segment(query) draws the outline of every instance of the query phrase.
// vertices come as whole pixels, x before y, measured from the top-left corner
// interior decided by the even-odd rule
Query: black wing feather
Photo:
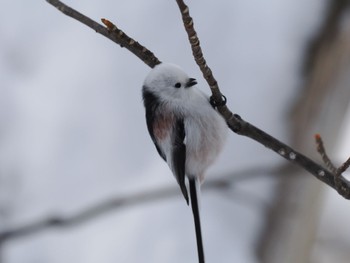
[[[146,114],[146,121],[148,130],[154,144],[160,156],[166,161],[166,157],[164,153],[165,152],[162,152],[155,138],[153,130],[153,124],[155,120],[155,113],[160,104],[160,102],[157,96],[143,88],[143,98]]]
[[[180,118],[176,120],[174,129],[173,138],[173,154],[172,152],[174,172],[184,197],[188,205],[189,201],[188,192],[186,187],[185,180],[185,174],[186,152],[186,145],[184,144],[185,134],[184,122],[182,118]]]
[[[173,148],[172,157],[173,171],[187,204],[189,204],[189,200],[188,193],[185,182],[185,173],[186,151],[186,146],[184,143],[185,135],[184,122],[182,118],[176,118],[173,129],[172,138]],[[157,96],[143,87],[143,99],[146,112],[146,119],[148,131],[159,154],[167,162],[165,153],[160,148],[154,135],[153,124],[155,123],[157,116],[156,114],[161,103]]]

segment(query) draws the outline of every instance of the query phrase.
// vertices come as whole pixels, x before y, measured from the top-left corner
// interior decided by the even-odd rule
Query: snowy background
[[[175,185],[175,181],[166,165],[159,157],[147,133],[141,96],[141,84],[150,69],[133,55],[81,24],[65,16],[44,1],[1,0],[0,21],[0,231],[53,214],[67,215],[102,200]],[[190,8],[206,59],[228,100],[229,107],[247,120],[283,141],[288,141],[289,136],[285,119],[300,82],[300,68],[306,45],[319,26],[325,7],[325,0],[220,1],[191,1]],[[160,201],[123,208],[74,228],[54,229],[8,242],[0,252],[4,263],[71,262],[98,263],[102,262],[159,263],[196,262],[196,248],[192,216],[179,191],[178,196]],[[254,253],[255,241],[261,230],[265,205],[269,202],[274,185],[274,179],[263,175],[263,169],[277,166],[282,161],[280,157],[250,140],[232,134],[219,160],[208,173],[208,178],[232,173],[233,176],[249,169],[261,169],[262,173],[253,180],[242,180],[229,191],[203,191],[202,205],[202,220],[207,262],[258,262]],[[194,61],[175,1],[152,0],[106,1],[70,1],[64,2],[97,21],[103,17],[108,18],[130,35],[153,51],[161,60],[178,64],[199,81],[203,90],[209,92]],[[346,220],[346,215],[341,215],[340,220]],[[344,150],[343,158],[350,154]]]

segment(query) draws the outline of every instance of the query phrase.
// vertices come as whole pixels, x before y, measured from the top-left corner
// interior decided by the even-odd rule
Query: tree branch
[[[217,107],[227,122],[230,129],[236,133],[250,138],[256,141],[277,153],[287,160],[302,167],[313,175],[318,179],[338,191],[338,193],[347,199],[350,199],[350,183],[341,175],[337,176],[323,167],[302,154],[251,124],[245,121],[238,115],[231,112],[226,105]],[[56,0],[48,0],[46,1],[60,10],[60,11],[86,25],[123,47],[125,47],[131,52],[138,57],[145,63],[152,68],[161,62],[150,51],[129,37],[123,32],[112,25],[107,24],[106,28],[94,21],[62,3]],[[211,89],[217,105],[224,104],[223,98],[217,83],[210,69],[207,65],[202,53],[199,40],[193,25],[193,20],[190,15],[188,6],[181,0],[176,0],[180,9],[185,28],[190,42],[195,60],[202,71],[203,75]]]
[[[124,47],[134,54],[150,67],[152,68],[156,65],[161,63],[156,56],[149,50],[131,38],[106,19],[103,19],[108,26],[107,28],[98,23],[93,20],[70,7],[66,5],[60,1],[56,0],[46,0],[47,2],[55,7],[64,14],[84,24],[94,30],[98,33],[106,37],[116,43],[123,48]]]
[[[279,141],[273,137],[245,121],[241,120],[240,123],[241,127],[237,131],[238,134],[246,136],[254,140],[259,142],[268,148],[274,151],[287,160],[302,167],[313,175],[318,179],[338,191],[338,193],[347,199],[350,199],[350,183],[341,175],[337,176],[329,171],[323,167],[302,154],[296,151],[289,146]]]

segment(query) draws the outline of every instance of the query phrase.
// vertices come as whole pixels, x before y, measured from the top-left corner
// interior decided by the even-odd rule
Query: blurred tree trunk
[[[300,92],[300,96],[293,108],[291,116],[292,145],[299,151],[314,159],[319,160],[313,137],[314,133],[320,133],[325,141],[327,151],[331,157],[336,143],[350,99],[350,19],[344,19],[350,5],[348,0],[329,1],[328,12],[319,33],[311,43],[305,59],[304,72],[304,82]],[[259,258],[264,263],[305,263],[309,261],[323,200],[323,185],[305,172],[292,167],[293,173],[280,179],[278,190],[273,204],[268,214],[266,225],[259,242],[257,250]]]

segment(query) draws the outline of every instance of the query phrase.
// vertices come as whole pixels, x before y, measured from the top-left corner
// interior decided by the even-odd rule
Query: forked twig
[[[350,156],[337,170],[337,171],[336,175],[338,176],[340,175],[347,170],[350,166]]]
[[[315,139],[317,147],[317,150],[320,154],[327,168],[331,171],[332,171],[336,178],[337,177],[338,177],[349,168],[350,164],[350,158],[349,158],[338,168],[334,165],[328,156],[325,149],[323,141],[320,135],[321,134],[315,134]]]
[[[321,134],[315,134],[315,139],[317,147],[317,150],[321,156],[323,161],[327,168],[328,169],[335,174],[337,173],[337,169],[332,162],[328,156],[324,147],[323,141],[320,135]]]

